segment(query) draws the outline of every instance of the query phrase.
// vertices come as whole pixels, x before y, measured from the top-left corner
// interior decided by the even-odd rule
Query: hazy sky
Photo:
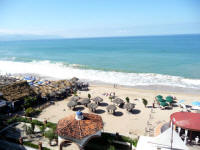
[[[25,34],[48,35],[56,35],[66,37],[88,37],[111,36],[124,36],[147,35],[176,34],[200,33],[200,0],[0,0],[0,34]]]

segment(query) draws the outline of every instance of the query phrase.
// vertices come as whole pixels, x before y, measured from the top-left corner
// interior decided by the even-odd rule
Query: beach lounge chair
[[[181,105],[180,103],[180,107],[181,107],[183,112],[190,112],[189,108],[186,107],[186,105],[182,103]]]

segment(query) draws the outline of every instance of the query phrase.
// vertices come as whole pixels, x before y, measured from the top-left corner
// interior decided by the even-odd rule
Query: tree
[[[49,129],[51,130],[46,131],[44,134],[45,137],[49,139],[49,144],[51,147],[51,141],[56,138],[56,135],[53,129]]]
[[[91,98],[91,94],[88,94],[88,98],[90,99]]]
[[[145,107],[147,106],[148,102],[147,100],[143,98],[142,100]]]
[[[126,101],[128,104],[130,100],[129,97],[126,97]]]

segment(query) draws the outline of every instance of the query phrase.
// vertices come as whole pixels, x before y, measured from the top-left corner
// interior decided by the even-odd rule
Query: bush
[[[39,126],[43,126],[43,123],[37,120],[32,120],[32,124],[33,122],[34,124]]]
[[[128,104],[130,100],[129,97],[126,97],[126,101]]]
[[[36,97],[29,97],[31,96],[24,98],[24,107],[27,108],[32,107],[37,104],[37,100]]]
[[[88,98],[90,99],[91,98],[91,94],[88,94]]]
[[[54,139],[57,139],[58,137],[54,130],[53,129],[49,129],[51,130],[45,132],[44,135],[45,137],[49,139],[49,145],[51,145],[51,141]]]
[[[148,102],[147,100],[143,98],[142,100],[145,107],[147,106]]]
[[[31,107],[27,108],[25,111],[25,115],[30,117],[31,116],[33,115],[34,111],[35,110]]]
[[[25,115],[29,117],[31,117],[35,115],[38,115],[41,111],[42,110],[34,109],[31,107],[27,108],[25,111]]]
[[[49,122],[47,122],[46,127],[53,128],[51,129],[55,130],[57,126],[57,124]]]

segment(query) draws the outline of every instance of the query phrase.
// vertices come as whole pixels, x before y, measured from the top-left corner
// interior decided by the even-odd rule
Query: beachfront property
[[[33,146],[39,148],[66,150],[69,149],[106,149],[110,148],[119,149],[129,149],[142,150],[147,148],[156,149],[168,149],[173,148],[185,150],[195,150],[199,148],[199,136],[200,138],[199,119],[200,115],[199,110],[199,103],[189,100],[190,96],[179,94],[171,94],[165,92],[151,93],[151,91],[142,91],[132,90],[129,88],[108,86],[104,87],[96,85],[89,85],[81,82],[76,78],[69,80],[56,81],[46,80],[45,82],[41,81],[33,80],[33,84],[28,84],[26,78],[21,77],[24,81],[15,81],[15,83],[6,84],[0,89],[11,89],[9,90],[1,90],[2,107],[12,102],[19,101],[11,98],[7,92],[12,93],[20,93],[25,96],[20,98],[21,103],[17,109],[9,109],[9,112],[1,112],[4,117],[3,125],[1,128],[1,138],[0,142],[4,145],[9,145],[10,141],[14,144],[20,144],[26,146]],[[13,86],[18,87],[11,92]],[[83,90],[80,85],[87,89],[87,91]],[[183,98],[189,101],[181,100]],[[50,92],[55,93],[57,94],[50,94]],[[56,87],[54,90],[52,85]],[[26,94],[23,94],[23,89]],[[37,100],[42,101],[37,103]],[[23,87],[25,83],[26,88]],[[59,91],[62,89],[63,93]],[[18,96],[12,96],[16,98]],[[33,96],[34,98],[29,98]]]

